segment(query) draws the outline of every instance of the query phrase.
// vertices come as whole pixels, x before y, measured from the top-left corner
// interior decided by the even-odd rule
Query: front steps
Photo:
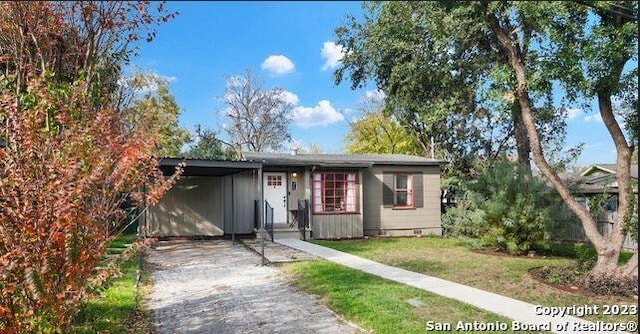
[[[279,223],[275,223],[273,229],[273,240],[284,239],[297,239],[302,240],[302,234],[297,227],[291,227],[287,224]],[[311,238],[311,231],[307,229],[305,232],[307,240]],[[259,231],[256,231],[257,235],[259,235]],[[269,238],[268,234],[266,238]]]

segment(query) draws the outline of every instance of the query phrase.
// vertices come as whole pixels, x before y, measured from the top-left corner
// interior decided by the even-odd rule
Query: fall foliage
[[[158,168],[154,150],[159,137],[152,121],[152,113],[140,113],[134,125],[127,118],[127,111],[118,107],[116,84],[127,55],[132,53],[131,44],[146,30],[148,40],[156,34],[148,28],[173,16],[165,14],[161,4],[156,7],[147,2],[110,3],[98,2],[2,2],[0,6],[0,216],[0,332],[7,333],[54,332],[64,330],[80,301],[87,296],[88,288],[105,280],[104,272],[95,268],[103,257],[107,243],[124,228],[125,207],[135,205],[141,208],[156,201],[175,181],[180,171],[167,179]]]

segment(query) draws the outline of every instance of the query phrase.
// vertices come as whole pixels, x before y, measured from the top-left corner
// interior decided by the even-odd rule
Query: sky
[[[179,121],[182,126],[193,132],[196,124],[217,130],[224,137],[225,120],[221,113],[225,106],[221,99],[224,94],[225,77],[242,73],[246,68],[263,78],[265,88],[279,87],[287,91],[287,97],[294,105],[291,132],[294,143],[285,145],[283,150],[287,151],[294,145],[305,148],[313,144],[319,146],[324,153],[342,153],[350,122],[357,117],[357,109],[364,96],[376,93],[373,83],[363,89],[351,90],[349,81],[336,86],[333,79],[333,70],[339,65],[341,50],[335,43],[334,29],[344,23],[347,14],[359,15],[362,11],[360,2],[167,2],[168,10],[180,12],[175,18],[157,28],[157,37],[150,43],[141,45],[138,56],[133,59],[131,66],[137,70],[158,75],[167,79],[182,111]],[[577,162],[578,165],[615,162],[615,151],[613,143],[594,107],[570,106],[566,143],[570,147],[584,142],[585,147]]]

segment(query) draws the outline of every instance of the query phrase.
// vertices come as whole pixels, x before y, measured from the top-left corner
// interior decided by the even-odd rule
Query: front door
[[[269,203],[270,206],[274,208],[273,219],[274,224],[281,223],[287,223],[287,186],[286,173],[282,172],[263,172],[263,181],[264,197],[265,201]]]

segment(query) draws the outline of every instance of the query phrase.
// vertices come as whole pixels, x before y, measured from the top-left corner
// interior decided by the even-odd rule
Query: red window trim
[[[349,171],[343,172],[321,171],[312,173],[312,195],[311,193],[312,200],[313,214],[322,215],[331,215],[354,214],[359,214],[357,197],[358,173]],[[342,188],[344,195],[344,199],[348,202],[347,193],[349,182],[353,182],[354,188],[354,199],[353,197],[354,205],[354,210],[350,211],[347,211],[347,206],[345,201],[345,210],[343,211],[326,211],[326,203],[325,199],[326,197],[324,184],[328,182],[342,182],[343,184]],[[316,206],[315,185],[320,183],[321,185],[322,211],[316,211]],[[324,175],[334,174],[334,180],[327,181]],[[344,176],[343,180],[336,180],[335,175],[340,174],[345,175]],[[354,174],[354,181],[348,181],[348,174]],[[321,174],[321,180],[315,180],[315,174]],[[332,198],[340,198],[343,196],[334,196],[329,197]],[[334,186],[333,190],[340,189]]]
[[[411,209],[415,208],[414,194],[413,190],[413,186],[409,190],[409,184],[413,185],[413,174],[405,173],[393,173],[393,184],[394,188],[393,193],[394,205],[393,207],[397,209]],[[396,202],[398,192],[407,192],[407,201],[410,203],[407,205],[398,205]],[[407,188],[396,188],[397,184],[397,176],[407,176]]]

